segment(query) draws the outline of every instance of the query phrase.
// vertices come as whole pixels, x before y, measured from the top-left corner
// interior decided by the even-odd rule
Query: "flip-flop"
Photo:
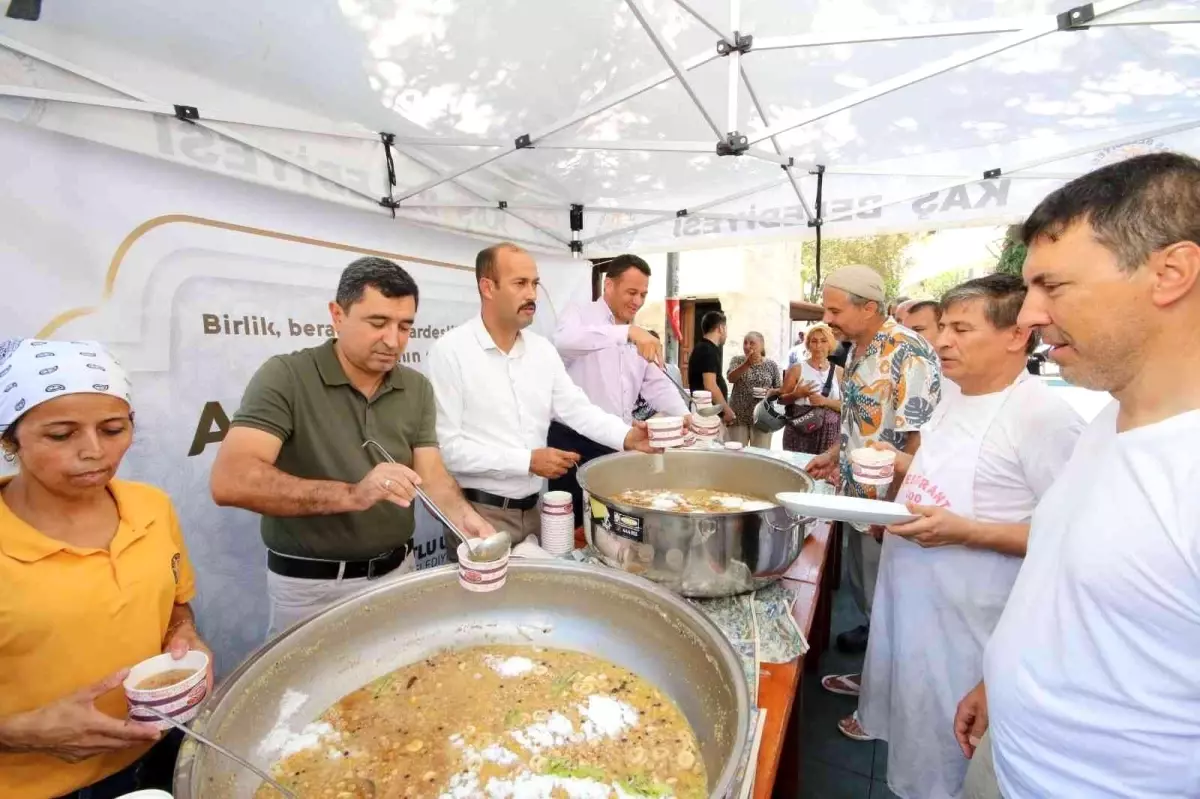
[[[839,721],[837,725],[838,729],[843,735],[852,740],[862,742],[871,741],[875,739],[864,731],[858,720],[856,711],[855,713]]]
[[[824,689],[832,693],[840,695],[858,697],[861,690],[861,674],[831,674],[821,678],[821,684]]]

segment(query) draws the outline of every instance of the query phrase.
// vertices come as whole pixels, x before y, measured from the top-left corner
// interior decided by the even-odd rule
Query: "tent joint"
[[[681,209],[676,212],[675,217],[680,218],[685,217],[689,215],[689,211],[685,208],[686,209]]]
[[[499,210],[506,210],[508,207],[508,202],[503,200],[499,200],[497,206]]]
[[[716,48],[719,56],[726,57],[735,52],[743,54],[750,52],[753,46],[753,35],[749,34],[743,34],[734,30],[733,35],[734,39],[732,44],[724,39],[718,40]]]
[[[724,138],[718,141],[716,147],[716,154],[719,156],[739,156],[746,152],[750,147],[748,136],[737,131],[733,131],[724,135]]]
[[[182,121],[194,123],[201,118],[197,107],[175,104],[174,107],[175,117]]]
[[[1075,30],[1087,30],[1090,24],[1095,18],[1095,12],[1093,3],[1087,4],[1075,7],[1057,15],[1058,31]]]
[[[983,179],[988,180],[995,179],[1001,177],[1002,173],[1002,168],[992,168],[994,169],[985,170],[983,174]]]
[[[532,139],[530,134],[523,134],[515,138],[514,143],[514,149],[527,149],[533,147]]]

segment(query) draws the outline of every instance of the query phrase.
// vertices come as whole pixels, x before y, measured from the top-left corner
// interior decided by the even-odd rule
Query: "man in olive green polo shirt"
[[[407,344],[418,306],[418,287],[398,264],[379,258],[361,258],[344,269],[330,313],[337,338],[322,345],[269,359],[252,378],[212,468],[211,489],[216,504],[243,508],[262,514],[261,533],[268,550],[269,638],[383,575],[398,576],[413,569],[414,485],[419,485],[467,535],[489,535],[495,530],[473,510],[443,465],[436,439],[436,407],[430,382],[422,374],[397,363]],[[376,447],[362,448],[366,440],[378,442],[397,462],[389,464]]]

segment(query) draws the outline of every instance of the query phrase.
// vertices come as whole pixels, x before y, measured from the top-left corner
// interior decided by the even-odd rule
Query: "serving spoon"
[[[502,530],[482,540],[471,538],[465,535],[431,499],[421,487],[414,485],[415,492],[434,516],[454,534],[467,548],[471,555],[471,559],[476,562],[491,562],[499,559],[512,550],[512,539],[508,532]],[[397,463],[380,444],[372,439],[364,441],[363,447],[372,446],[390,463]],[[472,546],[471,541],[477,541],[476,545]]]
[[[299,799],[296,795],[276,781],[263,771],[246,760],[155,708],[151,706],[141,706],[138,710],[144,710],[188,736],[196,740],[237,763],[263,780],[286,799]],[[370,795],[374,796],[374,782],[370,787]]]
[[[704,417],[709,417],[717,415],[721,412],[721,407],[714,405],[702,407],[697,406],[694,399],[688,391],[677,381],[673,378],[665,368],[655,363],[661,372],[677,389],[688,404],[692,413]]]

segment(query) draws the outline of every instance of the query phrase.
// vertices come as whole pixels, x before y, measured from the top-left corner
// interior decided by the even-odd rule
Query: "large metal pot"
[[[489,644],[532,644],[588,652],[636,672],[670,695],[696,730],[709,779],[711,797],[726,797],[735,790],[735,771],[748,748],[749,692],[739,659],[723,634],[701,614],[668,591],[621,572],[562,561],[510,561],[507,583],[499,592],[476,594],[462,590],[452,567],[423,571],[360,593],[299,624],[252,655],[220,686],[195,724],[197,728],[264,769],[279,758],[279,745],[269,743],[273,729],[296,733],[339,698],[384,674],[441,650]],[[216,753],[187,741],[176,766],[174,790],[175,799],[240,799],[251,796],[259,781]]]
[[[686,449],[665,452],[662,472],[655,471],[655,459],[638,453],[618,453],[595,459],[579,469],[578,480],[585,493],[585,527],[589,540],[607,564],[645,577],[684,595],[694,597],[719,597],[755,590],[777,580],[798,557],[809,519],[799,518],[780,506],[770,510],[696,514],[638,508],[613,499],[627,489],[712,489],[772,499],[778,491],[805,492],[814,490],[814,481],[802,470],[765,456],[743,452]]]

